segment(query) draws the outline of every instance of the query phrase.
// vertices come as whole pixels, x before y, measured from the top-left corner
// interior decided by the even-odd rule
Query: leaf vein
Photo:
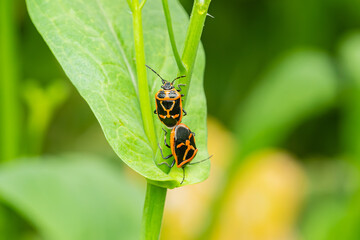
[[[124,51],[124,50],[121,45],[113,27],[113,26],[107,16],[102,5],[101,5],[99,0],[96,0],[97,5],[98,5],[101,12],[104,18],[115,41],[119,51],[122,57],[129,72],[131,80],[133,84],[135,91],[137,92],[136,82],[135,77],[129,62]]]

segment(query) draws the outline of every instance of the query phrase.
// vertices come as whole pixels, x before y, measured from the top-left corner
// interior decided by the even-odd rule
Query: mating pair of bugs
[[[154,112],[160,120],[167,128],[171,129],[170,140],[170,146],[166,140],[167,132],[164,128],[164,145],[171,149],[171,154],[165,157],[159,144],[160,151],[163,159],[168,159],[171,157],[175,157],[170,166],[166,161],[158,164],[159,165],[166,164],[170,169],[176,164],[177,167],[183,169],[183,178],[181,184],[184,182],[185,176],[185,166],[197,164],[209,159],[209,158],[193,163],[190,163],[196,155],[198,151],[195,142],[195,133],[190,130],[185,124],[181,123],[182,117],[187,114],[182,105],[182,98],[184,95],[180,94],[181,90],[181,86],[185,86],[185,84],[177,84],[178,90],[174,86],[174,82],[178,79],[186,76],[181,76],[176,78],[170,82],[164,79],[153,69],[146,65],[146,67],[153,71],[162,81],[161,89],[155,94],[156,104],[156,109]]]

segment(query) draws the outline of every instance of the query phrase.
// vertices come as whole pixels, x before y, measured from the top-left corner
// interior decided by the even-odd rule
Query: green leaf
[[[301,121],[314,115],[328,107],[333,101],[336,95],[336,77],[331,65],[329,58],[321,52],[312,50],[300,50],[289,53],[274,64],[265,75],[260,84],[249,97],[241,108],[236,122],[238,135],[241,142],[242,152],[249,152],[263,147],[267,147],[277,144],[285,138]]]
[[[24,101],[27,107],[28,112],[27,125],[27,146],[28,148],[26,152],[29,155],[39,155],[42,149],[44,137],[47,131],[53,117],[58,107],[62,105],[67,99],[69,95],[69,89],[68,84],[61,80],[55,80],[49,83],[46,87],[40,86],[39,82],[33,80],[29,80],[23,84],[23,95]]]
[[[58,157],[49,157],[29,159],[0,166],[0,200],[14,209],[35,227],[45,239],[57,240],[102,239],[139,239],[139,226],[141,221],[142,201],[142,194],[123,177],[121,177],[121,172],[103,160],[81,154]]]
[[[360,32],[358,31],[347,35],[343,40],[340,45],[340,59],[346,75],[349,79],[351,83],[353,88],[354,87],[360,88],[360,70],[359,66],[360,58]]]
[[[27,0],[27,5],[31,18],[70,79],[83,97],[87,101],[101,125],[107,139],[114,150],[126,164],[158,186],[173,188],[178,186],[182,178],[182,170],[174,167],[168,175],[159,169],[156,163],[163,161],[153,151],[144,131],[137,91],[137,84],[134,57],[134,52],[132,26],[132,17],[126,1],[110,0],[91,0],[87,1],[73,0]],[[173,56],[160,0],[153,0],[147,2],[143,10],[143,23],[146,58],[146,62],[166,79],[172,79],[176,77],[177,69]],[[199,149],[198,155],[193,161],[202,159],[208,156],[206,144],[207,133],[206,128],[206,103],[202,81],[205,62],[204,51],[200,48],[194,70],[193,77],[185,110],[190,114],[182,119],[196,134],[196,142]],[[188,20],[187,14],[177,1],[171,1],[170,10],[172,14],[174,30],[179,48],[183,48]],[[209,162],[187,167],[186,176],[186,182],[182,185],[200,182],[207,178],[210,166]],[[162,82],[155,74],[149,72],[148,86],[152,97],[157,92]],[[155,128],[157,133],[158,141],[162,143],[163,135],[160,122],[154,114]],[[153,97],[152,106],[155,110],[155,101]]]
[[[350,154],[356,159],[360,159],[360,127],[359,123],[360,119],[360,70],[359,66],[360,58],[360,32],[354,32],[345,37],[341,43],[339,51],[340,55],[340,62],[347,81],[346,80],[344,86],[345,92],[341,95],[344,97],[343,108],[342,135],[343,145],[348,154]]]
[[[329,233],[343,215],[346,210],[344,202],[342,203],[335,199],[331,199],[327,198],[319,202],[312,203],[311,210],[302,220],[303,222],[301,225],[301,235],[303,239],[312,240],[327,240],[331,239]]]
[[[360,214],[360,207],[359,202],[360,198],[359,185],[353,183],[358,183],[359,175],[357,163],[343,159],[337,160],[327,159],[325,162],[324,159],[313,159],[306,164],[306,168],[309,184],[308,195],[307,200],[298,223],[299,231],[301,239],[314,240],[330,240],[345,239],[350,240],[355,239],[359,239],[360,234],[358,226]]]

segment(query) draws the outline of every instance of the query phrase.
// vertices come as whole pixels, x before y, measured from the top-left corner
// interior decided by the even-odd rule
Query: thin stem
[[[132,8],[134,33],[135,49],[136,64],[138,83],[138,89],[139,95],[140,105],[145,132],[148,138],[151,143],[154,153],[157,149],[155,129],[153,119],[150,101],[149,91],[146,72],[145,61],[145,56],[143,35],[142,20],[141,8],[139,4],[138,0],[133,0],[132,3],[133,3]]]
[[[197,54],[198,50],[198,46],[199,46],[207,13],[211,0],[195,0],[191,14],[189,26],[187,32],[184,49],[182,57],[182,61],[187,71],[185,80],[180,82],[186,84],[184,87],[183,94],[187,96],[190,85],[190,80],[192,75],[193,69]],[[187,99],[185,96],[184,103]]]
[[[167,0],[162,0],[163,8],[165,16],[170,40],[174,56],[179,70],[181,75],[185,74],[186,72],[185,66],[184,66],[179,54],[176,44],[172,23],[169,7],[168,2]]]
[[[156,137],[151,107],[146,71],[145,62],[145,55],[143,35],[141,10],[147,0],[142,0],[140,5],[138,0],[133,0],[131,6],[133,17],[133,27],[135,46],[136,67],[137,71],[139,97],[143,123],[144,125],[145,131],[150,141],[154,152],[157,150]],[[141,238],[145,240],[155,240],[159,239],[163,213],[167,189],[158,187],[149,183],[148,182],[144,208],[142,225]]]
[[[148,183],[147,188],[145,201],[143,213],[142,226],[141,239],[146,240],[158,240],[160,233],[163,214],[167,190],[166,188],[162,188]]]
[[[14,1],[10,0],[2,0],[0,3],[0,146],[0,161],[8,161],[17,157],[18,156],[19,130],[19,114],[18,91],[18,62],[16,56],[16,46],[17,42],[15,16]]]
[[[127,0],[128,5],[131,11],[132,13],[133,11],[133,5],[132,0]]]
[[[146,0],[142,0],[140,4],[140,8],[141,10],[144,6],[146,2]]]

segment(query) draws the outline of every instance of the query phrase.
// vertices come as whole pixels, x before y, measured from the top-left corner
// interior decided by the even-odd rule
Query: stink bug
[[[164,145],[171,149],[171,154],[165,157],[164,158],[162,150],[159,144],[160,151],[163,159],[167,159],[173,156],[174,159],[170,166],[166,161],[158,164],[159,165],[164,164],[171,168],[176,164],[177,167],[183,169],[183,178],[181,184],[184,182],[185,176],[185,169],[184,169],[186,165],[192,165],[200,163],[212,157],[210,157],[194,163],[190,163],[196,155],[198,151],[196,147],[195,140],[195,133],[191,132],[191,131],[185,124],[181,123],[173,128],[171,132],[170,139],[170,147],[166,141],[167,130],[163,129],[165,133],[164,136]]]
[[[172,128],[181,122],[183,116],[187,114],[182,107],[182,100],[181,98],[183,95],[179,93],[181,90],[181,86],[185,86],[185,84],[179,84],[176,86],[180,89],[175,89],[174,84],[175,80],[186,76],[181,76],[176,78],[171,82],[164,79],[156,72],[153,69],[146,65],[146,67],[153,71],[157,75],[161,78],[163,84],[160,90],[155,94],[156,106],[154,113],[157,114],[161,122],[165,124],[168,128]]]

